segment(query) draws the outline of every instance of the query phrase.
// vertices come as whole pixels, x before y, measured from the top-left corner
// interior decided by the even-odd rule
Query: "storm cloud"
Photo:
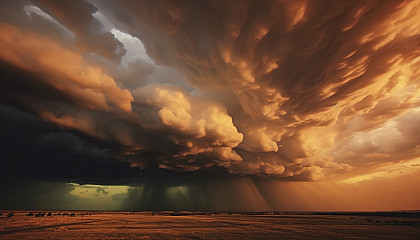
[[[115,181],[124,182],[153,175],[176,176],[209,175],[271,177],[287,181],[318,181],[324,179],[357,176],[381,167],[416,159],[420,156],[419,124],[420,42],[420,1],[131,1],[3,1],[0,5],[1,104],[2,130],[2,165],[15,170],[17,175],[27,174],[33,163],[41,164],[46,172],[32,177],[60,178],[75,182],[107,183]],[[32,153],[16,156],[18,147],[24,144]],[[66,168],[58,175],[54,161],[59,158]],[[18,158],[25,164],[8,163]]]

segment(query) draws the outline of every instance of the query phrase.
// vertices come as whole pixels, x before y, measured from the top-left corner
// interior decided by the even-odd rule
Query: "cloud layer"
[[[420,3],[416,1],[190,1],[81,1],[63,2],[43,0],[39,1],[12,1],[0,3],[0,39],[3,78],[1,92],[5,115],[22,111],[19,116],[33,115],[45,122],[70,133],[108,151],[106,156],[131,170],[171,173],[209,172],[219,174],[270,176],[292,181],[311,181],[337,177],[342,178],[374,171],[379,167],[415,159],[420,156],[419,121],[420,105],[420,22],[416,19],[420,12]],[[48,143],[48,138],[61,139],[61,133],[43,136]],[[76,148],[83,152],[89,149]]]

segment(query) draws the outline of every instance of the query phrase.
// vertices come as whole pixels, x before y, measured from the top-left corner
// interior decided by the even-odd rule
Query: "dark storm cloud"
[[[20,111],[13,107],[5,105],[0,105],[1,139],[0,137],[2,180],[11,183],[20,178],[47,178],[66,179],[83,182],[85,181],[96,182],[108,182],[112,183],[113,179],[126,178],[134,175],[137,171],[119,162],[113,157],[112,150],[100,145],[96,144],[86,137],[76,135],[70,131],[61,129],[47,124],[37,117],[29,113]]]
[[[31,166],[39,161],[43,168],[37,176],[62,178],[112,182],[114,177],[141,178],[157,173],[170,176],[211,173],[218,174],[273,176],[292,181],[301,180],[310,181],[341,174],[353,169],[355,174],[369,170],[374,166],[412,159],[418,155],[419,140],[407,133],[415,130],[419,100],[419,24],[416,17],[420,12],[419,1],[137,1],[21,1],[1,3],[0,34],[2,85],[0,100],[7,105],[5,116],[21,110],[29,112],[47,128],[34,128],[34,133],[25,138],[14,121],[7,121],[7,137],[15,140],[4,144],[5,154],[16,159],[20,138],[33,154],[23,154],[23,161]],[[54,159],[62,159],[65,173],[55,173],[58,166]],[[1,163],[17,171],[18,167],[5,160]],[[85,169],[80,156],[89,159]],[[142,48],[142,42],[146,53],[133,50]],[[23,116],[21,121],[30,121]]]

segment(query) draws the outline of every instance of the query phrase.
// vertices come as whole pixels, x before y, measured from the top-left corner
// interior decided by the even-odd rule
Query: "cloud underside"
[[[174,173],[206,172],[239,175],[273,176],[292,181],[311,181],[335,177],[348,177],[373,171],[377,168],[415,159],[420,156],[420,99],[419,95],[420,71],[420,1],[414,1],[195,1],[11,1],[0,3],[0,54],[2,77],[1,86],[1,120],[6,123],[4,135],[14,141],[1,143],[8,157],[19,151],[10,149],[7,144],[17,144],[23,135],[9,130],[35,122],[25,142],[49,151],[72,153],[63,160],[70,166],[83,166],[80,157],[97,164],[105,169],[116,167],[118,174],[109,173],[90,176],[88,170],[83,179],[98,179],[132,177],[135,171]],[[22,157],[41,161],[62,155],[57,153],[42,157],[27,155]],[[64,177],[73,179],[79,176],[69,173]]]

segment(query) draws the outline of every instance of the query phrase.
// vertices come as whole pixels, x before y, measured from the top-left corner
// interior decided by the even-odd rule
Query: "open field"
[[[3,211],[0,221],[0,239],[419,239],[420,233],[420,217],[416,214],[407,216],[395,214],[371,214],[347,214],[343,215],[327,214],[275,214],[271,215],[213,214],[184,215],[180,214],[162,213],[153,214],[149,212],[134,213],[130,212],[51,212],[50,217],[48,213],[43,216],[34,217],[38,211],[31,216],[27,216],[28,212],[14,212],[14,216],[7,217],[9,212]]]

